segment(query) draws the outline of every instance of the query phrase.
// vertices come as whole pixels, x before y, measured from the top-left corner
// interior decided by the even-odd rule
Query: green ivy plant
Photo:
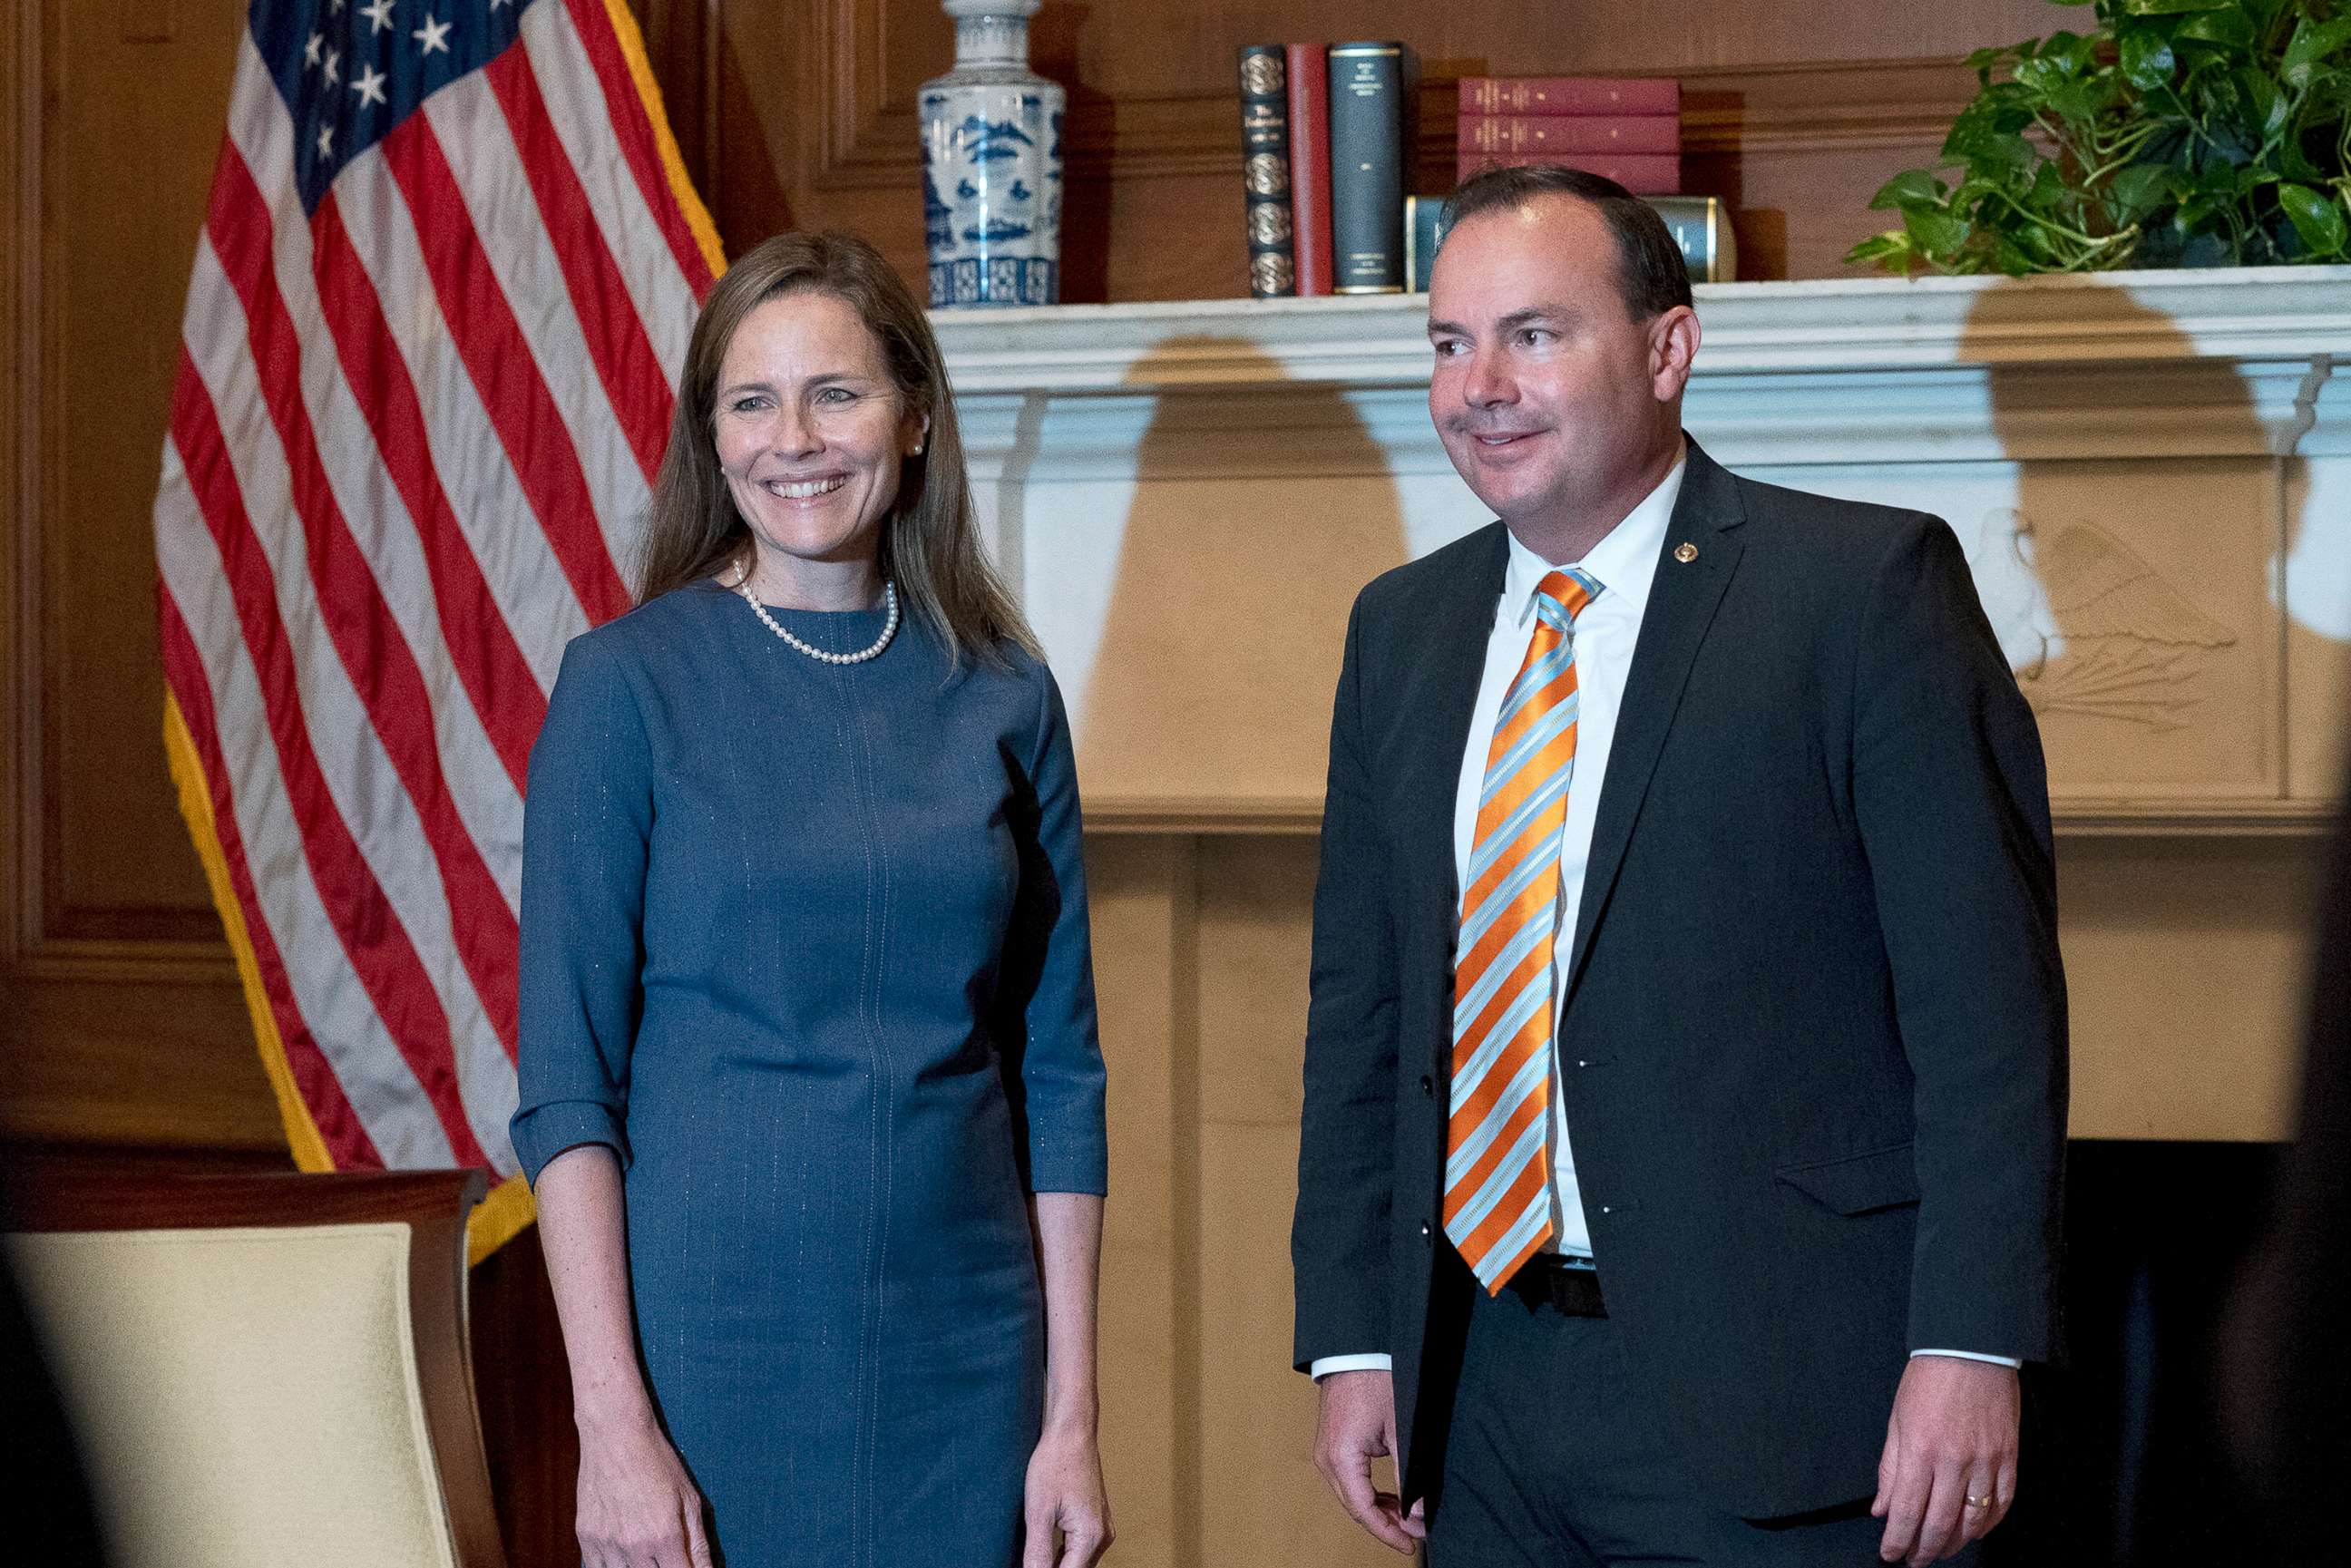
[[[2126,267],[2191,267],[2337,261],[2351,258],[2351,0],[2052,0],[2058,5],[2095,4],[2095,27],[2085,36],[2065,31],[1970,56],[1981,91],[1957,117],[1935,168],[1903,172],[1878,191],[1870,207],[1900,212],[1902,225],[1860,243],[1844,259],[1905,273],[1924,267],[1949,274],[2075,272]]]

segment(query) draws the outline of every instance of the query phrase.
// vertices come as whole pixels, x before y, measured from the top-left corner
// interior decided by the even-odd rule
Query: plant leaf
[[[2118,91],[2116,78],[2112,71],[2102,71],[2090,77],[2067,81],[2048,92],[2047,100],[2052,109],[2067,121],[2085,124],[2094,120],[2112,104]]]
[[[2145,214],[2170,194],[2173,170],[2167,164],[2143,163],[2128,167],[2116,173],[2109,183],[2108,190],[2121,222],[2127,223]]]
[[[2180,25],[2174,35],[2175,40],[2196,40],[2242,48],[2251,47],[2254,41],[2253,27],[2242,12],[2228,7],[2225,1],[2220,8],[2199,8],[2199,13]]]
[[[2342,205],[2306,185],[2283,183],[2276,191],[2280,204],[2305,248],[2314,258],[2341,255],[2351,232]]]
[[[2248,65],[2238,73],[2241,89],[2252,110],[2252,120],[2260,141],[2265,143],[2283,129],[2291,106],[2273,78],[2258,67]]]
[[[2122,14],[2133,16],[2163,16],[2211,11],[2227,8],[2234,0],[2122,0],[2117,8]]]
[[[1842,259],[1848,266],[1876,265],[1892,272],[1902,273],[1909,270],[1915,254],[1910,235],[1904,230],[1895,230],[1874,235],[1856,244]]]
[[[1913,169],[1899,173],[1881,186],[1869,204],[1870,210],[1922,206],[1932,209],[1939,206],[1947,193],[1946,185],[1929,171]]]
[[[2322,24],[2306,15],[2301,20],[2283,54],[2283,63],[2289,72],[2298,68],[2306,68],[2327,58],[2351,42],[2351,14]]]
[[[2176,68],[2176,58],[2168,38],[2153,26],[2139,26],[2122,34],[2119,45],[2119,61],[2124,76],[2136,87],[2146,92],[2168,84]]]
[[[1967,240],[1970,226],[1963,220],[1932,207],[1905,207],[1903,214],[1905,228],[1922,254],[1938,260],[1958,251]]]
[[[1991,236],[1991,265],[1996,270],[2010,276],[2024,276],[2037,269],[2034,260],[2006,235],[1995,232]]]

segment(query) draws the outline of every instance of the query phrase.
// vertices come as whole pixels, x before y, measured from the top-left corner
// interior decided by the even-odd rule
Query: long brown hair
[[[980,548],[957,422],[942,354],[922,310],[889,263],[864,239],[841,233],[791,233],[770,237],[732,264],[706,299],[688,347],[667,448],[655,485],[639,559],[637,602],[705,579],[731,564],[748,570],[755,545],[726,484],[714,445],[716,392],[724,357],[743,320],[762,302],[802,289],[833,296],[852,308],[882,348],[890,376],[907,410],[929,422],[924,452],[902,460],[897,498],[881,528],[878,565],[896,587],[904,609],[929,627],[958,665],[966,656],[1000,667],[1006,642],[1039,655],[1039,643]]]

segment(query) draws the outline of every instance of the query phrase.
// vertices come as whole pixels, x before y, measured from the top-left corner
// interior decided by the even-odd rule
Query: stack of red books
[[[1576,167],[1614,180],[1637,195],[1664,195],[1680,193],[1678,82],[1672,78],[1464,78],[1458,85],[1458,174],[1465,180],[1481,169],[1497,164],[1543,164]]]

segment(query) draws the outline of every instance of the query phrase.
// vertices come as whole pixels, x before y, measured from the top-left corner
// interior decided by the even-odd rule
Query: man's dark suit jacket
[[[2001,655],[1950,529],[1930,516],[1806,495],[1735,477],[1692,444],[1616,722],[1575,930],[1559,942],[1571,976],[1557,1040],[1571,1145],[1605,1294],[1637,1387],[1661,1415],[1708,1501],[1750,1519],[1789,1515],[1869,1495],[1907,1353],[1934,1347],[2046,1360],[2053,1350],[2066,1089],[2065,1023],[2044,768],[2035,724]],[[1364,1351],[1392,1354],[1405,1496],[1428,1496],[1437,1482],[1471,1281],[1439,1227],[1458,893],[1453,846],[1456,789],[1507,557],[1499,522],[1370,583],[1354,605],[1336,698],[1316,898],[1295,1259],[1297,1363]]]

